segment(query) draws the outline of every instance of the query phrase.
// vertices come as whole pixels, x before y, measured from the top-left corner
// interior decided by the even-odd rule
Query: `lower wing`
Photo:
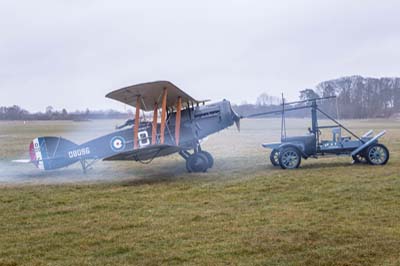
[[[152,145],[150,146],[131,151],[125,152],[120,153],[106,158],[102,160],[108,161],[125,160],[142,161],[147,160],[151,160],[157,157],[160,157],[168,155],[179,152],[184,149],[178,146],[166,145]]]

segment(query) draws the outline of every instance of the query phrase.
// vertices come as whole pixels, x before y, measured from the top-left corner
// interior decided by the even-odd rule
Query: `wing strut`
[[[136,101],[136,107],[135,105],[136,111],[135,118],[134,135],[134,149],[137,149],[139,145],[138,144],[138,135],[140,120],[140,111],[141,97],[142,96],[138,95]]]
[[[163,90],[162,107],[161,121],[161,125],[160,134],[161,144],[164,144],[165,136],[166,117],[167,107],[167,94],[168,92],[166,87],[165,86]]]
[[[157,144],[157,138],[156,140],[157,132],[157,126],[158,110],[158,104],[156,101],[154,104],[154,110],[152,126],[152,143],[153,145]]]
[[[179,146],[180,134],[181,115],[182,102],[182,98],[179,96],[177,100],[176,120],[175,123],[175,137],[176,145]]]

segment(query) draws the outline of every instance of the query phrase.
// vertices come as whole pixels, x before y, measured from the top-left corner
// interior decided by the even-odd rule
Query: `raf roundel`
[[[112,137],[111,144],[111,149],[116,152],[123,150],[124,150],[125,146],[125,139],[123,137],[117,136],[113,138]]]

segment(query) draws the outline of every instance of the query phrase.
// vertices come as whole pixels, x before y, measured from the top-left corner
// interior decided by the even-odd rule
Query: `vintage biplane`
[[[61,137],[40,137],[33,140],[29,147],[30,157],[29,162],[44,170],[52,170],[62,168],[80,162],[84,173],[96,161],[102,159],[108,161],[130,161],[149,162],[158,157],[179,153],[186,161],[186,167],[189,172],[205,172],[213,166],[213,156],[201,148],[201,140],[212,134],[231,126],[235,123],[239,129],[240,118],[233,110],[229,101],[225,100],[211,104],[204,104],[208,101],[196,100],[170,82],[166,81],[157,81],[126,87],[109,93],[105,96],[128,105],[135,107],[135,118],[130,120],[114,132],[79,145]],[[152,112],[152,121],[147,121],[141,116],[141,112]]]

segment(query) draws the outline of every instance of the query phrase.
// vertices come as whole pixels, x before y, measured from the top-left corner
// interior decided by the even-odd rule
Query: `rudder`
[[[78,147],[78,145],[70,141],[60,137],[40,137],[34,139],[30,144],[29,149],[30,159],[33,164],[38,168],[44,170],[51,170],[61,168],[69,165],[74,163],[78,161],[78,159],[70,159],[67,155],[69,150],[73,149]]]

